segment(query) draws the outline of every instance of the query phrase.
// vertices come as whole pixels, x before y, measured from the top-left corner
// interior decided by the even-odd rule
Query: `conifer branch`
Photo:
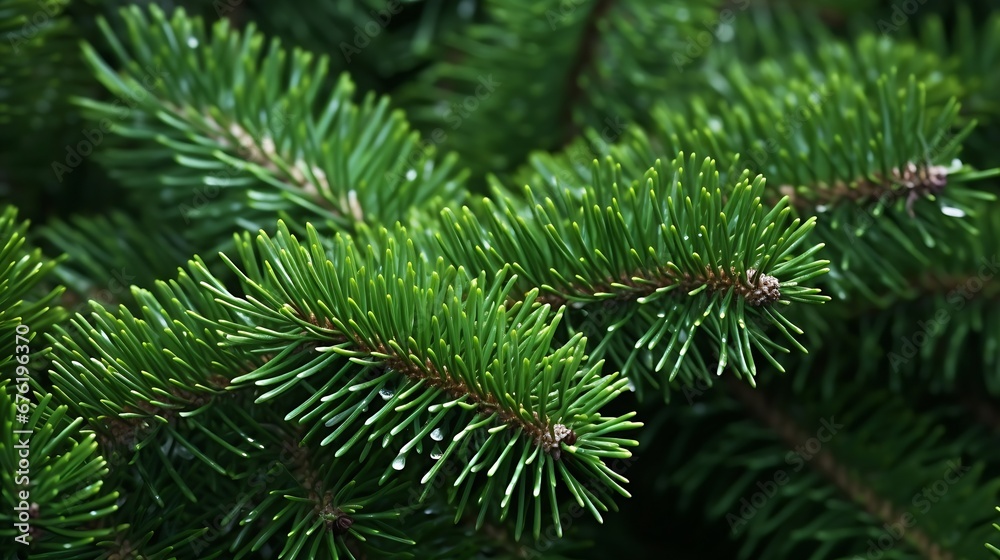
[[[827,287],[841,300],[856,292],[877,303],[880,290],[903,295],[909,270],[931,265],[930,254],[950,255],[960,239],[972,244],[976,231],[971,221],[982,201],[995,200],[994,193],[970,184],[1000,173],[998,169],[978,172],[958,160],[959,150],[976,125],[959,121],[959,102],[940,93],[948,91],[946,84],[927,84],[893,70],[872,80],[859,63],[858,74],[824,77],[768,66],[728,69],[724,75],[725,89],[686,109],[660,104],[652,110],[653,124],[643,129],[633,126],[622,140],[610,148],[611,157],[622,163],[625,180],[636,180],[645,174],[645,163],[683,149],[716,156],[724,184],[745,175],[763,174],[771,184],[763,198],[772,204],[787,196],[797,216],[818,218],[816,237],[832,250],[830,258],[838,273],[823,277]],[[533,157],[531,181],[544,184],[594,182],[594,175],[571,158],[568,152]],[[588,132],[593,144],[605,144],[596,131]],[[882,248],[888,244],[901,248],[886,256]]]
[[[399,346],[386,341],[367,342],[359,336],[354,336],[353,347],[357,352],[381,361],[380,370],[401,373],[421,386],[438,390],[454,401],[462,400],[473,408],[480,415],[487,418],[496,417],[499,423],[507,424],[531,436],[539,447],[557,459],[561,456],[559,445],[564,439],[570,446],[576,442],[576,434],[563,424],[549,424],[538,417],[537,413],[529,420],[519,414],[520,410],[512,407],[509,403],[499,401],[494,395],[483,392],[481,387],[471,386],[460,377],[451,374],[445,364],[439,368],[430,357],[424,357],[422,364],[418,361],[420,357],[412,354],[406,356],[394,349]],[[334,331],[328,342],[341,345],[348,340],[348,335],[338,331],[329,318],[324,318],[322,328]],[[317,327],[321,326],[315,315],[310,315],[308,322]],[[318,350],[319,341],[305,344],[313,350]],[[303,351],[303,346],[299,346],[293,353]],[[306,319],[298,312],[299,319]]]
[[[160,278],[172,275],[194,251],[181,234],[150,216],[113,211],[109,215],[93,216],[75,216],[67,220],[55,219],[36,229],[35,235],[53,253],[65,253],[68,257],[54,269],[54,274],[67,289],[63,297],[63,305],[71,312],[86,311],[88,301],[96,301],[112,309],[122,304],[129,306],[135,303],[129,290],[132,285],[151,286]]]
[[[337,560],[574,557],[595,538],[592,556],[651,550],[638,540],[664,523],[680,535],[663,550],[678,555],[694,540],[701,555],[766,559],[847,557],[894,539],[884,557],[973,558],[998,540],[998,412],[988,399],[1000,394],[1000,213],[995,212],[1000,106],[1000,16],[969,2],[912,12],[892,5],[891,25],[858,7],[839,6],[836,25],[801,1],[791,9],[751,2],[552,0],[301,2],[293,6],[241,6],[239,22],[225,17],[239,1],[206,3],[202,19],[182,10],[133,5],[105,19],[57,0],[0,0],[0,137],[17,139],[0,157],[0,196],[12,195],[24,214],[52,220],[33,231],[12,208],[0,209],[0,346],[0,370],[13,371],[15,383],[1,379],[0,482],[0,534],[33,559],[330,558]],[[619,396],[682,389],[689,406],[649,406],[643,467],[623,471],[638,443],[617,433],[641,427]],[[635,512],[622,512],[610,533],[593,531],[620,498],[638,494],[628,479],[645,481]],[[731,528],[731,539],[717,539],[717,529],[673,508],[693,503]],[[467,202],[465,165],[483,179],[468,186],[492,198]],[[726,368],[728,391],[708,392]],[[641,518],[652,507],[665,523]]]
[[[279,558],[293,557],[308,546],[315,550],[320,546],[333,558],[357,558],[372,553],[386,553],[385,545],[413,546],[416,542],[401,535],[398,527],[387,524],[400,516],[401,512],[388,506],[400,497],[405,484],[401,479],[380,487],[372,477],[362,477],[362,467],[353,458],[322,461],[315,456],[316,450],[302,445],[298,438],[285,434],[277,445],[283,447],[281,456],[289,458],[282,468],[293,485],[278,492],[269,491],[240,522],[243,527],[234,540],[231,550],[238,551],[236,558],[242,558],[262,547],[268,534],[275,532],[275,524],[287,527],[287,539]],[[283,476],[277,484],[285,482]]]
[[[666,289],[673,289],[679,293],[689,293],[702,288],[711,294],[732,292],[746,300],[749,305],[757,307],[778,302],[781,297],[779,280],[773,276],[765,274],[757,274],[754,268],[748,268],[744,278],[733,267],[727,272],[721,268],[716,269],[706,268],[703,274],[697,276],[687,273],[679,274],[667,268],[662,268],[649,271],[636,271],[620,276],[617,280],[601,284],[570,286],[568,291],[572,293],[609,294],[609,299],[617,301],[632,301],[653,295]],[[574,301],[568,297],[556,294],[547,294],[539,297],[539,301],[557,307],[570,304]]]
[[[29,223],[18,220],[16,208],[6,205],[0,213],[0,330],[8,334],[0,343],[0,367],[7,367],[15,361],[15,346],[23,346],[26,342],[18,342],[15,335],[22,335],[22,339],[33,339],[35,335],[64,317],[66,312],[56,305],[66,289],[62,286],[46,288],[46,282],[61,259],[47,259],[43,257],[42,251],[29,245],[27,235]]]
[[[470,209],[444,211],[445,227],[435,238],[443,253],[453,262],[473,270],[490,271],[509,266],[519,275],[518,293],[541,290],[541,301],[556,306],[565,305],[574,329],[586,328],[588,312],[611,301],[620,304],[617,313],[590,328],[597,343],[595,356],[610,354],[638,388],[641,380],[669,395],[669,382],[678,376],[688,383],[720,374],[732,358],[737,375],[752,380],[757,371],[751,349],[759,351],[774,367],[782,370],[770,352],[788,350],[766,337],[749,316],[775,326],[788,341],[804,350],[793,336],[802,332],[778,313],[778,304],[822,302],[828,299],[803,284],[824,272],[826,261],[812,260],[823,245],[814,246],[797,255],[793,254],[815,222],[790,220],[786,200],[767,210],[760,201],[764,183],[759,177],[752,185],[745,176],[724,195],[712,160],[706,160],[699,166],[696,157],[685,158],[683,154],[667,166],[658,161],[640,180],[626,181],[619,166],[609,159],[593,168],[593,181],[579,185],[539,186],[545,199],[526,188],[527,203],[484,201],[488,220],[484,225]],[[708,344],[717,348],[718,362],[700,356]],[[653,366],[642,364],[642,356],[651,351]],[[696,332],[704,332],[705,343],[693,344]]]
[[[439,159],[433,147],[425,146],[399,110],[391,109],[388,98],[370,94],[355,102],[355,85],[345,72],[332,85],[328,80],[329,58],[281,48],[279,40],[266,41],[253,23],[237,32],[225,18],[207,29],[203,21],[178,10],[169,16],[155,5],[146,10],[133,6],[120,12],[127,33],[117,32],[105,19],[97,22],[123,70],[119,75],[91,45],[84,45],[84,58],[96,77],[112,93],[136,106],[123,117],[120,106],[91,99],[77,100],[89,118],[114,125],[98,158],[142,201],[141,193],[153,190],[162,201],[162,219],[178,224],[200,246],[226,239],[235,228],[257,230],[272,222],[277,211],[299,220],[329,221],[341,229],[354,230],[361,222],[380,223],[405,222],[432,200],[460,201],[459,185],[465,175],[453,154]],[[190,76],[214,75],[192,89]],[[231,209],[235,204],[245,209],[234,219]],[[137,100],[132,91],[143,91]]]
[[[453,420],[459,431],[421,482],[430,485],[447,459],[454,455],[466,457],[466,466],[455,485],[465,482],[471,492],[475,472],[489,465],[488,478],[499,472],[510,480],[505,489],[490,483],[478,488],[482,514],[499,503],[502,518],[516,508],[520,535],[529,504],[511,501],[515,488],[527,482],[517,461],[539,464],[536,477],[555,477],[555,465],[542,469],[550,461],[560,461],[559,471],[580,504],[595,513],[605,507],[605,490],[578,492],[577,476],[595,477],[621,494],[623,478],[603,464],[603,458],[629,456],[621,446],[633,443],[603,434],[636,426],[628,417],[603,418],[595,410],[626,389],[623,377],[599,375],[600,364],[579,371],[584,352],[580,336],[549,354],[560,315],[551,316],[548,306],[532,307],[533,295],[511,311],[503,305],[516,279],[501,271],[496,282],[488,283],[484,274],[475,279],[439,260],[433,266],[414,250],[412,243],[400,243],[406,232],[382,233],[383,257],[370,248],[365,256],[348,237],[336,236],[329,256],[314,227],[307,226],[308,245],[302,245],[279,223],[279,235],[272,240],[262,232],[255,251],[248,235],[239,244],[244,266],[229,265],[240,278],[247,296],[237,296],[216,283],[204,283],[219,302],[242,316],[257,318],[254,324],[226,320],[216,323],[226,334],[228,347],[276,356],[255,371],[234,380],[234,384],[281,385],[258,397],[258,402],[275,398],[298,383],[321,383],[309,392],[314,395],[285,417],[311,424],[310,435],[330,425],[336,428],[320,442],[323,446],[352,435],[334,454],[339,457],[360,442],[383,440],[383,448],[405,429],[411,434],[383,478],[405,467],[407,457],[429,435],[438,442],[449,408],[465,411]],[[490,426],[485,443],[466,449],[463,439]],[[362,415],[380,395],[385,404],[361,423]],[[293,350],[318,341],[312,356]],[[533,530],[537,536],[542,523],[537,510]],[[554,494],[547,500],[554,509],[557,503]],[[502,432],[512,437],[497,439]]]
[[[307,166],[301,159],[292,163],[286,155],[278,153],[274,140],[271,135],[266,132],[255,134],[245,129],[238,122],[230,122],[227,127],[215,121],[211,115],[205,115],[204,119],[208,127],[209,134],[221,145],[231,149],[235,148],[247,162],[264,168],[276,177],[297,187],[309,197],[313,203],[326,209],[334,216],[341,216],[341,209],[349,207],[346,203],[336,206],[329,200],[332,190],[323,170],[316,166]],[[356,193],[353,198],[355,206],[354,218],[358,221],[364,221],[356,204]],[[174,111],[181,115],[181,108],[177,107]],[[289,125],[283,121],[280,126]]]
[[[688,39],[703,30],[700,24],[716,16],[713,3],[656,4],[600,0],[487,0],[481,4],[482,16],[466,28],[446,36],[442,55],[397,95],[423,130],[445,132],[444,145],[459,152],[479,174],[507,172],[522,162],[534,149],[557,150],[583,128],[606,128],[615,137],[622,131],[617,127],[631,119],[644,120],[652,101],[686,84],[671,55],[684,49]],[[483,84],[496,84],[484,93]],[[509,123],[506,127],[492,126],[497,122]]]
[[[794,185],[783,185],[777,190],[784,196],[788,196],[793,206],[806,213],[814,211],[817,206],[825,206],[848,201],[863,204],[879,203],[905,198],[907,213],[914,218],[913,205],[917,199],[940,194],[947,185],[948,168],[941,165],[916,164],[912,161],[906,163],[901,169],[895,166],[887,176],[876,172],[873,178],[862,178],[850,185],[840,180],[831,186],[813,185],[809,187],[812,197],[808,199],[797,194]]]
[[[12,383],[12,378],[0,382],[0,408],[3,412],[3,433],[0,437],[0,461],[7,470],[7,474],[0,478],[0,489],[10,505],[0,516],[3,525],[0,535],[9,542],[5,550],[20,550],[35,555],[57,555],[69,548],[92,553],[92,543],[115,536],[115,527],[89,527],[91,521],[104,519],[117,510],[118,490],[105,485],[108,472],[107,462],[98,452],[98,445],[94,435],[79,432],[83,421],[68,414],[68,407],[55,402],[53,395],[42,390],[36,381]],[[21,383],[28,383],[31,391],[26,394],[17,387]]]
[[[134,315],[123,305],[116,313],[92,301],[90,319],[78,313],[66,326],[58,325],[46,335],[53,347],[52,390],[99,434],[103,449],[110,454],[132,455],[163,430],[174,434],[181,423],[201,426],[216,414],[224,414],[222,402],[238,397],[230,392],[232,379],[260,362],[261,358],[214,350],[222,338],[217,333],[200,325],[189,313],[196,309],[211,317],[227,316],[224,309],[205,309],[211,298],[199,293],[193,278],[183,271],[175,281],[157,283],[153,292],[133,287],[132,296],[139,305],[139,315]],[[189,448],[192,453],[204,457],[199,449]]]
[[[811,458],[810,465],[821,473],[881,524],[908,528],[904,537],[927,560],[953,560],[954,556],[920,529],[915,527],[905,518],[909,513],[899,511],[891,499],[885,498],[851,474],[847,466],[840,463],[828,449],[821,449]],[[794,420],[783,413],[779,407],[769,402],[760,389],[754,390],[743,384],[727,380],[727,388],[763,423],[783,439],[790,449],[802,449],[806,447],[811,436],[804,431]]]
[[[135,290],[144,317],[135,319],[123,307],[121,319],[100,307],[92,314],[93,326],[79,316],[72,323],[92,350],[85,349],[67,332],[57,328],[53,377],[59,394],[79,404],[82,415],[126,418],[135,414],[164,426],[183,409],[187,423],[203,431],[226,409],[218,401],[202,407],[200,399],[246,388],[280,384],[255,398],[258,403],[304,388],[305,401],[294,404],[284,419],[307,427],[306,442],[336,426],[319,444],[341,441],[336,458],[368,439],[360,458],[373,460],[371,442],[381,440],[385,448],[405,429],[408,437],[382,478],[405,467],[407,454],[426,452],[426,438],[440,442],[442,430],[453,424],[458,432],[421,482],[432,483],[445,459],[459,456],[466,466],[456,483],[480,495],[481,517],[498,506],[501,519],[516,511],[519,535],[530,510],[535,509],[533,533],[540,534],[542,508],[514,498],[518,489],[545,479],[551,494],[535,494],[534,501],[547,501],[558,530],[557,477],[594,516],[609,503],[608,489],[625,495],[624,478],[607,467],[602,460],[630,456],[623,446],[636,444],[607,434],[639,426],[627,420],[635,413],[613,418],[602,417],[597,410],[626,389],[624,377],[600,375],[600,363],[581,369],[585,353],[580,336],[552,351],[553,337],[560,319],[545,306],[533,307],[531,297],[512,311],[502,305],[514,283],[502,270],[496,282],[470,278],[462,269],[424,262],[411,244],[396,244],[406,232],[383,238],[384,256],[360,252],[349,238],[336,237],[329,255],[315,228],[307,226],[308,245],[301,245],[281,223],[273,241],[262,232],[255,252],[248,236],[236,245],[245,264],[242,269],[223,257],[241,281],[244,295],[234,294],[196,259],[176,281],[157,284],[157,293]],[[112,397],[105,393],[120,389],[100,382],[109,370],[128,381],[129,391]],[[157,340],[160,352],[137,354],[131,349],[138,340]],[[470,476],[489,465],[487,476],[509,480],[505,488]],[[221,473],[223,468],[181,437],[181,443]],[[489,434],[485,441],[470,447],[462,440],[481,431]],[[184,385],[196,387],[195,397],[172,389],[178,376]],[[597,479],[598,487],[581,491],[579,478]],[[380,395],[386,406],[362,416]],[[170,325],[160,335],[150,330],[151,324]],[[467,499],[450,493],[462,512]],[[111,362],[107,356],[136,356]],[[90,352],[104,357],[98,360],[84,358]],[[524,461],[539,468],[522,471]],[[250,364],[252,372],[237,373]]]

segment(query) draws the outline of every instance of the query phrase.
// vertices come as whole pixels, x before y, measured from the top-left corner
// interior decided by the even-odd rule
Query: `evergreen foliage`
[[[195,1],[0,0],[0,410],[1,557],[5,559],[472,559],[527,558],[1000,559],[1000,415],[999,162],[1000,11],[986,1],[885,0],[802,2],[651,0],[395,0]]]

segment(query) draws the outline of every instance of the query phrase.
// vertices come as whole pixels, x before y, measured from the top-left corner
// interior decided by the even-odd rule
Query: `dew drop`
[[[435,446],[432,450],[430,454],[430,458],[434,460],[436,460],[440,459],[443,455],[443,451],[437,446]]]
[[[627,385],[629,389],[632,393],[636,391],[636,387],[632,379],[628,379],[627,381]]]
[[[417,175],[417,172],[413,169],[411,169],[406,172],[406,178],[411,181],[416,179]]]
[[[948,206],[943,206],[941,209],[942,213],[948,216],[960,218],[965,216],[967,214],[960,209]]]
[[[402,470],[405,466],[405,461],[406,459],[404,455],[399,455],[394,459],[392,463],[392,467],[396,470]]]
[[[816,211],[820,213],[825,212],[829,209],[827,205],[817,205],[816,210]]]
[[[431,439],[435,441],[443,441],[444,437],[444,434],[440,428],[435,428],[430,435]]]
[[[379,395],[386,401],[390,399],[394,396],[394,391],[390,388],[384,387],[379,391]]]
[[[189,37],[186,42],[189,47],[192,48],[196,48],[199,44],[198,40],[194,37]]]

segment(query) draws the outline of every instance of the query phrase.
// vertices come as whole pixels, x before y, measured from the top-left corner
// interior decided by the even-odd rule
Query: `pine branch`
[[[811,465],[834,484],[851,499],[862,506],[877,522],[894,527],[909,527],[912,516],[907,512],[900,512],[892,502],[882,497],[873,489],[867,486],[851,474],[846,466],[840,463],[832,453],[822,449],[810,458]],[[756,392],[742,384],[728,383],[727,386],[746,407],[762,422],[783,439],[789,449],[804,449],[808,447],[811,436],[798,426],[779,409],[774,407],[760,392]],[[923,558],[930,560],[953,560],[954,556],[917,528],[909,530],[904,537]]]
[[[0,482],[7,507],[0,515],[0,535],[9,543],[6,550],[28,552],[33,556],[57,559],[92,558],[94,542],[114,535],[113,527],[93,529],[87,526],[92,520],[104,518],[117,509],[118,491],[104,486],[103,481],[108,472],[107,463],[98,453],[98,446],[92,434],[78,435],[82,420],[71,418],[65,405],[57,405],[50,394],[43,391],[33,378],[27,381],[16,378],[16,383],[4,382],[0,388],[0,408],[4,411],[3,434],[0,438],[0,462],[4,463]]]
[[[130,455],[167,434],[176,434],[179,420],[206,430],[225,412],[212,406],[232,397],[227,393],[232,379],[254,366],[248,356],[218,350],[222,337],[198,322],[189,312],[197,309],[204,316],[220,319],[233,317],[224,309],[211,305],[211,297],[201,292],[192,277],[182,272],[176,281],[157,283],[153,292],[132,288],[132,296],[138,304],[137,316],[122,305],[115,313],[96,302],[91,302],[92,311],[89,320],[79,313],[66,325],[58,325],[48,337],[53,347],[52,390],[99,434],[106,453]],[[200,457],[205,455],[192,446],[189,451]],[[208,461],[218,471],[222,471],[218,465]]]
[[[295,0],[280,5],[264,2],[241,3],[235,9],[245,8],[241,19],[259,23],[262,31],[314,52],[338,53],[331,58],[335,68],[349,69],[363,90],[383,90],[403,73],[413,71],[435,60],[430,56],[446,34],[462,30],[474,16],[476,8],[469,6],[457,7],[454,2],[408,2],[400,0],[367,0],[360,2],[340,2],[318,3],[307,0]],[[300,16],[305,12],[309,13],[308,19]]]
[[[465,482],[463,495],[449,494],[461,514],[474,490],[480,509],[479,524],[498,504],[502,520],[515,511],[519,536],[530,509],[534,510],[533,533],[540,534],[544,500],[558,529],[557,480],[596,516],[611,503],[606,488],[628,495],[620,484],[626,480],[603,464],[603,459],[629,456],[621,446],[635,444],[607,434],[639,426],[623,417],[605,418],[596,411],[625,389],[624,378],[600,375],[600,362],[582,370],[583,340],[578,336],[566,345],[550,351],[559,316],[543,306],[531,309],[531,298],[509,312],[504,305],[514,280],[471,279],[462,270],[422,261],[411,245],[399,246],[389,238],[384,258],[360,254],[349,239],[338,237],[328,257],[315,229],[308,227],[309,246],[300,245],[282,223],[274,241],[262,233],[255,252],[248,236],[238,245],[245,269],[231,265],[242,281],[245,297],[231,293],[196,260],[191,266],[201,288],[186,274],[170,284],[159,283],[156,295],[134,290],[145,318],[134,318],[123,308],[119,319],[100,307],[92,315],[93,327],[78,316],[73,322],[89,351],[60,328],[53,374],[56,389],[67,402],[78,402],[88,417],[137,418],[158,422],[166,433],[179,437],[169,420],[179,414],[203,432],[225,408],[208,406],[215,393],[279,384],[256,398],[256,403],[270,401],[296,387],[307,387],[308,398],[287,412],[286,419],[310,426],[306,441],[336,425],[320,444],[341,440],[338,458],[367,438],[361,459],[368,457],[374,440],[386,447],[405,429],[408,439],[381,478],[405,467],[406,459],[428,437],[436,441],[450,424],[457,434],[422,480],[427,493],[445,460],[453,456],[465,462],[454,488]],[[121,387],[100,382],[108,370],[133,381]],[[544,483],[549,492],[526,498],[526,488]],[[385,404],[362,421],[362,414],[381,395]],[[219,470],[196,446],[188,445],[189,451]],[[155,324],[171,326],[159,335],[149,327]],[[486,482],[474,474],[489,465]],[[486,434],[485,442],[468,443],[476,434]],[[582,485],[584,478],[598,481],[597,488]],[[251,372],[232,377],[247,365]],[[508,479],[506,489],[493,483]],[[95,352],[101,360],[86,359]]]
[[[403,536],[398,526],[391,526],[386,522],[398,519],[404,512],[390,504],[398,501],[408,482],[402,477],[382,487],[375,478],[363,476],[363,465],[353,456],[330,461],[320,456],[323,450],[301,446],[301,433],[288,434],[279,442],[282,458],[288,457],[268,481],[266,492],[239,521],[241,529],[235,532],[228,550],[236,553],[235,558],[244,558],[268,545],[273,546],[272,536],[284,533],[285,541],[278,554],[278,558],[296,558],[304,552],[314,557],[344,558],[369,557],[395,557],[401,550],[393,545],[413,546],[416,542]]]
[[[28,222],[19,221],[15,207],[7,206],[0,215],[0,237],[3,241],[0,247],[0,332],[4,333],[4,338],[0,343],[0,366],[5,368],[14,362],[15,347],[24,347],[35,337],[35,333],[42,331],[64,317],[65,311],[56,305],[65,289],[61,286],[54,288],[46,287],[47,278],[58,264],[58,260],[48,260],[44,258],[40,249],[29,247],[27,239]],[[25,375],[21,371],[24,367],[17,367],[17,375]],[[18,353],[28,357],[23,351]]]
[[[63,306],[74,312],[83,311],[89,301],[98,301],[106,306],[115,307],[120,304],[132,305],[130,289],[131,285],[152,286],[157,279],[171,275],[183,264],[193,251],[181,235],[150,217],[141,219],[113,211],[110,215],[90,217],[77,216],[69,220],[54,220],[37,229],[36,236],[60,253],[64,253],[68,256],[53,272],[68,290],[63,296]]]
[[[201,3],[205,18],[133,5],[107,22],[61,0],[0,0],[0,133],[17,144],[0,156],[0,197],[12,195],[23,213],[57,218],[35,232],[9,208],[0,213],[0,357],[16,383],[0,382],[2,489],[0,532],[12,541],[27,514],[31,545],[6,547],[0,556],[62,559],[533,558],[640,556],[759,558],[970,558],[1000,557],[995,397],[1000,392],[996,183],[1000,17],[980,3],[929,6],[838,3],[832,20],[813,2],[728,2],[732,21],[713,2],[626,0],[410,0],[361,52],[344,46],[386,0],[311,4],[307,15],[252,1]],[[639,427],[620,394],[681,389],[690,406],[645,401],[643,444],[614,433]],[[91,183],[124,187],[138,213],[66,220],[68,215],[123,204],[96,200]],[[80,116],[92,119],[83,134],[115,181],[102,181],[65,158],[79,142]],[[21,425],[31,427],[31,484],[18,482]],[[467,171],[473,168],[493,197],[465,202]],[[240,17],[212,24],[214,11],[236,5]],[[27,43],[9,40],[30,22],[39,30]],[[99,97],[79,86],[94,76],[108,91]],[[706,392],[728,367],[727,391]],[[82,304],[89,310],[66,321],[63,308]],[[673,506],[704,509],[708,523]],[[354,93],[393,90],[395,99]],[[643,462],[625,473],[637,446]],[[406,107],[423,140],[397,107]],[[36,406],[17,408],[29,392]]]
[[[968,5],[956,5],[956,21],[953,29],[946,29],[944,19],[934,15],[921,21],[919,27],[913,26],[905,30],[914,42],[938,55],[943,61],[942,65],[959,77],[958,82],[962,88],[968,116],[993,123],[1000,117],[1000,107],[992,93],[1000,84],[995,73],[990,71],[1000,62],[1000,41],[997,36],[1000,31],[1000,15],[994,12],[984,21],[977,22]]]
[[[780,370],[771,351],[789,351],[763,335],[760,322],[776,327],[788,341],[805,351],[792,335],[802,332],[777,311],[778,304],[823,302],[826,298],[802,284],[826,271],[827,261],[812,260],[821,245],[793,254],[815,222],[790,220],[786,200],[767,210],[760,201],[764,185],[760,177],[751,184],[744,175],[734,187],[724,190],[711,159],[698,164],[695,155],[685,160],[683,154],[669,164],[656,163],[640,180],[625,180],[620,166],[609,160],[593,168],[590,182],[562,186],[562,190],[538,184],[544,200],[526,188],[526,206],[498,197],[498,202],[487,200],[485,225],[467,207],[460,212],[444,210],[445,228],[435,238],[450,260],[474,270],[496,270],[509,265],[519,275],[518,293],[542,290],[542,301],[566,308],[574,329],[595,331],[597,357],[609,352],[637,387],[648,383],[668,394],[669,383],[679,375],[683,381],[709,380],[731,363],[737,375],[755,383],[754,349]],[[708,347],[715,348],[715,363],[700,354]],[[612,307],[607,317],[595,323],[609,302]]]
[[[883,384],[897,393],[916,383],[933,394],[950,394],[966,392],[999,394],[1000,349],[992,342],[1000,334],[1000,321],[994,312],[1000,292],[996,279],[1000,269],[1000,217],[987,204],[979,205],[968,224],[980,233],[967,245],[955,245],[950,258],[937,258],[933,268],[917,268],[907,276],[906,283],[900,292],[880,292],[875,302],[837,302],[824,306],[821,313],[795,317],[797,323],[805,326],[806,338],[802,343],[821,350],[785,363],[793,371],[802,389],[819,384],[831,395],[835,393],[845,368],[852,370],[852,378]],[[860,348],[866,359],[858,362],[854,353],[844,352],[846,348]]]
[[[741,558],[840,557],[881,553],[894,556],[917,555],[926,558],[974,558],[986,540],[984,516],[989,515],[998,488],[990,466],[998,458],[991,433],[967,423],[963,411],[947,406],[917,408],[898,395],[871,391],[870,384],[842,378],[836,395],[822,398],[820,390],[789,391],[789,384],[769,383],[764,398],[741,383],[727,383],[735,399],[715,393],[688,409],[664,413],[683,426],[686,434],[711,432],[711,438],[684,436],[669,444],[668,459],[681,467],[664,477],[681,493],[680,506],[703,505],[707,517],[726,521],[732,537],[738,538]],[[709,483],[720,477],[730,482],[722,486]],[[794,517],[806,522],[789,522]],[[759,422],[745,422],[755,416]]]
[[[850,38],[845,40],[839,30],[825,24],[821,9],[809,4],[792,6],[786,1],[747,4],[746,11],[732,21],[732,41],[715,41],[700,60],[702,73],[690,77],[705,82],[699,87],[729,96],[734,92],[725,79],[717,79],[730,73],[733,67],[758,68],[780,74],[792,69],[801,74],[850,76],[858,78],[867,78],[865,87],[868,94],[874,94],[876,83],[872,78],[896,72],[901,76],[914,76],[926,86],[929,105],[943,105],[950,97],[966,98],[966,90],[962,80],[956,76],[957,66],[942,50],[931,48],[934,42],[930,37],[913,37],[910,20],[900,28],[885,29],[886,19],[880,18],[874,21],[870,13],[848,18],[846,26]],[[926,13],[928,21],[934,19],[935,15]]]
[[[492,284],[484,274],[472,279],[461,269],[423,260],[411,243],[400,243],[406,232],[383,238],[384,258],[371,249],[363,256],[348,238],[336,237],[332,254],[327,257],[315,228],[308,227],[308,245],[302,246],[282,224],[274,241],[262,233],[253,252],[249,236],[240,244],[244,270],[231,266],[241,276],[246,296],[241,298],[216,285],[209,287],[223,305],[259,321],[255,326],[225,321],[219,325],[228,332],[228,345],[277,356],[255,371],[234,380],[234,384],[279,385],[258,398],[258,402],[270,400],[307,379],[328,372],[333,373],[311,392],[315,395],[289,413],[287,418],[315,422],[312,427],[337,426],[321,443],[342,442],[337,457],[367,439],[363,458],[373,442],[382,439],[384,448],[404,429],[412,434],[382,478],[405,467],[407,457],[426,436],[438,441],[450,409],[456,435],[421,481],[429,492],[444,462],[454,455],[470,458],[454,485],[465,483],[464,495],[448,494],[463,512],[473,491],[478,497],[480,525],[495,503],[500,505],[501,519],[516,511],[517,535],[523,530],[531,499],[524,496],[530,471],[534,471],[534,535],[538,536],[543,515],[540,483],[550,489],[547,506],[559,531],[556,473],[578,502],[600,519],[598,509],[606,509],[607,492],[601,487],[589,491],[577,478],[592,478],[626,496],[622,477],[605,466],[602,459],[629,456],[621,446],[634,443],[605,434],[638,426],[628,417],[604,418],[596,411],[625,389],[625,380],[615,375],[600,377],[600,362],[582,371],[583,341],[579,336],[549,353],[560,314],[551,315],[548,305],[532,308],[533,294],[511,311],[504,306],[515,279],[506,280],[504,270]],[[361,424],[361,414],[380,397],[386,403]],[[478,433],[489,434],[481,445],[468,449],[464,440]],[[475,473],[489,466],[485,486],[476,483]],[[322,345],[293,357],[291,351],[304,345]],[[506,488],[493,483],[509,479]]]
[[[353,229],[357,222],[386,223],[406,219],[416,210],[438,198],[446,202],[460,198],[458,185],[464,175],[455,169],[456,158],[450,155],[439,161],[409,128],[401,112],[390,110],[388,97],[378,100],[370,93],[359,103],[352,100],[355,87],[345,73],[332,85],[326,78],[330,60],[298,50],[286,51],[276,39],[266,43],[252,23],[242,33],[231,28],[227,20],[216,22],[208,34],[201,19],[188,17],[181,9],[169,17],[154,5],[147,12],[135,6],[121,12],[127,32],[122,38],[102,19],[98,21],[124,72],[118,75],[89,44],[84,47],[85,60],[103,85],[136,109],[123,112],[116,104],[83,99],[79,101],[89,117],[101,122],[112,122],[113,148],[102,149],[101,160],[112,169],[112,174],[136,193],[139,204],[147,192],[159,198],[165,216],[184,226],[191,241],[224,240],[236,226],[254,231],[271,223],[276,212],[283,212],[295,219],[329,220],[339,228]],[[232,207],[247,208],[234,220]]]
[[[106,528],[121,520],[133,523],[115,528],[115,540],[102,543],[107,558],[139,553],[149,558],[192,557],[204,558],[245,557],[264,548],[280,558],[294,558],[304,553],[350,558],[378,553],[378,557],[389,557],[389,551],[399,552],[396,545],[412,546],[412,541],[401,536],[399,529],[385,524],[406,513],[398,504],[405,478],[380,486],[377,477],[363,475],[357,455],[319,462],[310,455],[322,453],[322,449],[301,447],[301,429],[285,424],[274,409],[250,406],[239,398],[200,399],[194,390],[177,389],[183,380],[174,380],[174,391],[191,396],[186,410],[178,410],[178,403],[152,402],[147,410],[124,413],[118,423],[142,421],[147,426],[163,418],[159,427],[146,434],[133,434],[127,450],[107,449],[113,461],[115,480],[128,497],[122,511],[94,528]],[[174,327],[165,331],[163,354],[181,362],[169,347],[172,333],[184,333],[180,320],[173,320]],[[137,357],[119,350],[118,367],[126,366]],[[155,359],[142,374],[148,380],[155,380]],[[151,307],[151,296],[136,289],[138,298]],[[151,518],[140,514],[150,510],[165,514]],[[95,303],[96,315],[109,313]],[[95,407],[81,400],[84,412]],[[136,329],[127,322],[121,332]],[[377,454],[389,462],[393,455]],[[64,384],[66,379],[57,376],[57,384]],[[221,522],[223,516],[237,516]]]
[[[996,170],[977,172],[957,161],[958,150],[973,125],[951,134],[960,107],[954,99],[939,107],[928,106],[926,87],[911,78],[903,85],[895,74],[880,76],[871,95],[865,93],[868,79],[836,75],[820,79],[764,66],[747,70],[732,69],[726,78],[732,93],[695,104],[689,111],[661,105],[652,112],[656,124],[647,132],[635,129],[610,150],[613,158],[623,164],[625,178],[636,179],[646,172],[642,163],[685,148],[717,156],[723,182],[731,182],[749,168],[751,176],[762,172],[773,186],[765,197],[772,201],[788,195],[797,215],[818,217],[818,238],[832,249],[833,273],[823,280],[839,299],[856,292],[880,304],[879,290],[903,297],[908,271],[931,265],[930,254],[949,254],[961,238],[970,243],[976,233],[968,218],[995,196],[991,191],[974,189],[966,184],[996,174]],[[539,155],[533,160],[534,182],[591,181],[590,173],[567,153],[551,156]],[[886,254],[885,246],[897,246],[901,250]],[[873,95],[878,100],[875,110],[869,100]]]

